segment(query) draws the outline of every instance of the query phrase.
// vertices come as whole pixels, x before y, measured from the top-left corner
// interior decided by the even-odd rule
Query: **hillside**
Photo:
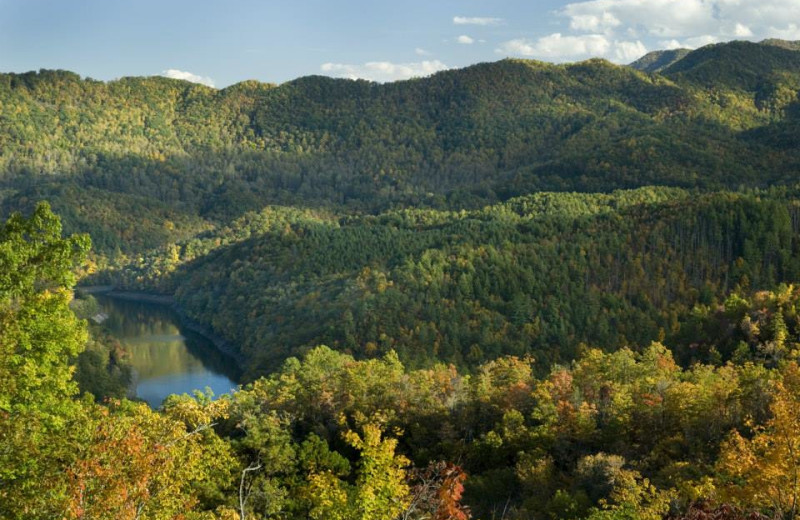
[[[604,191],[650,185],[713,189],[793,182],[798,162],[797,149],[783,145],[785,138],[767,139],[757,130],[781,124],[796,104],[798,53],[771,45],[732,43],[694,51],[656,76],[597,60],[565,65],[511,59],[439,73],[429,78],[386,84],[311,76],[276,86],[249,81],[220,90],[164,78],[125,78],[105,84],[62,71],[0,75],[0,193],[5,213],[47,197],[65,217],[68,230],[82,230],[89,219],[75,193],[90,188],[113,208],[145,196],[167,226],[149,225],[123,237],[117,228],[96,229],[103,252],[135,250],[161,236],[161,244],[187,237],[165,222],[192,221],[192,231],[271,204],[321,206],[373,212],[395,207],[472,208],[540,190]]]
[[[247,379],[265,374],[285,358],[322,343],[364,358],[394,350],[411,366],[428,366],[434,359],[469,368],[502,355],[535,355],[545,366],[574,359],[583,343],[611,350],[677,336],[694,305],[715,301],[734,289],[764,289],[800,278],[800,266],[794,253],[800,248],[800,197],[796,191],[777,190],[755,193],[719,193],[704,195],[681,190],[647,188],[604,195],[540,193],[471,212],[397,211],[362,218],[277,207],[250,214],[226,227],[124,266],[118,275],[98,279],[98,283],[114,282],[126,288],[171,293],[189,315],[232,341],[249,364]],[[672,344],[680,361],[709,361],[709,353]],[[729,359],[733,352],[721,352],[722,359]]]
[[[760,44],[742,41],[705,46],[685,56],[662,71],[664,75],[678,81],[685,81],[708,88],[745,92],[755,95],[754,101],[759,108],[776,110],[796,101],[796,89],[800,83],[800,52],[785,47],[769,44]]]
[[[245,82],[220,90],[164,78],[127,78],[103,84],[61,70],[0,76],[2,120],[3,213],[49,199],[69,231],[89,231],[95,243],[95,280],[174,295],[187,313],[232,341],[253,364],[251,377],[309,346],[326,343],[364,356],[397,349],[405,361],[419,366],[440,358],[468,368],[496,355],[536,353],[554,361],[573,358],[582,342],[612,349],[632,343],[641,345],[675,331],[675,321],[696,303],[722,296],[743,280],[763,289],[794,278],[797,270],[789,258],[795,246],[794,190],[773,190],[765,201],[742,188],[797,183],[798,149],[792,145],[797,134],[800,53],[778,45],[734,42],[693,51],[655,75],[597,60],[565,65],[512,59],[439,73],[428,78],[387,84],[309,77],[278,85]],[[646,185],[677,187],[599,195],[557,192],[603,192]],[[542,201],[570,210],[549,214]],[[782,218],[770,223],[768,215],[778,210]]]
[[[760,42],[765,45],[771,45],[795,51],[800,51],[800,41],[790,41],[779,39],[767,39]]]
[[[543,306],[547,322],[574,311],[627,335],[649,322],[615,311],[614,301],[657,305],[672,289],[698,300],[687,317],[670,312],[671,330],[661,341],[608,351],[580,344],[573,360],[554,363],[551,349],[477,362],[468,372],[443,362],[416,369],[400,360],[409,350],[385,350],[388,328],[357,357],[323,346],[303,349],[302,355],[268,367],[257,357],[251,365],[271,373],[222,399],[200,394],[168,397],[157,411],[133,401],[80,399],[70,360],[85,355],[86,323],[69,310],[75,271],[83,266],[89,242],[86,236],[61,237],[60,220],[42,203],[30,219],[16,215],[0,228],[0,381],[0,515],[4,518],[177,518],[225,520],[239,518],[490,518],[499,510],[510,520],[717,518],[787,518],[784,492],[800,493],[796,480],[800,382],[800,288],[782,283],[773,291],[751,291],[746,280],[773,284],[781,276],[797,277],[798,192],[781,191],[703,196],[693,204],[688,193],[672,189],[644,189],[607,195],[538,194],[475,213],[409,212],[352,220],[310,211],[272,208],[191,244],[209,265],[201,277],[218,286],[184,295],[212,301],[229,284],[249,291],[221,296],[240,313],[236,320],[251,333],[265,299],[252,289],[306,261],[307,278],[294,277],[294,287],[317,281],[320,288],[294,302],[299,309],[323,306],[330,284],[316,277],[371,258],[399,259],[409,276],[398,278],[377,268],[362,269],[353,289],[369,291],[357,302],[390,327],[408,311],[440,311],[414,329],[429,336],[422,346],[447,349],[446,335],[473,327],[477,347],[496,348],[514,326],[534,340],[541,324],[529,321]],[[419,245],[409,237],[411,228],[421,232],[420,240],[478,244],[467,257],[447,245],[415,262],[406,259]],[[693,297],[693,281],[725,271],[729,255],[736,256],[727,274],[740,277],[735,291],[717,297],[710,282]],[[570,273],[572,285],[564,285],[563,274],[577,269],[590,284],[601,283],[602,302],[579,298],[581,280]],[[436,306],[406,309],[402,294],[410,286]],[[556,293],[544,302],[524,301],[539,280]],[[473,314],[447,295],[456,284],[463,303],[496,305]],[[291,283],[262,296],[293,299]],[[504,295],[514,294],[509,321],[503,324]],[[341,317],[344,327],[359,335],[360,320]],[[239,244],[252,255],[229,256]],[[320,246],[321,259],[304,254]],[[608,270],[594,273],[605,260]]]
[[[691,49],[681,49],[653,51],[648,53],[644,56],[629,64],[630,67],[644,72],[653,73],[657,73],[662,71],[683,58],[691,52]]]
[[[389,85],[312,76],[275,86],[248,81],[220,90],[165,78],[126,78],[104,83],[63,71],[0,75],[0,463],[0,517],[12,519],[352,519],[665,520],[794,518],[800,494],[800,196],[800,54],[787,42],[731,43],[700,48],[680,58],[658,53],[639,63],[649,73],[596,60],[564,65],[509,59]],[[174,305],[193,326],[224,340],[244,369],[243,387],[223,399],[202,393],[168,397],[158,410],[125,398],[136,376],[124,345],[86,317],[99,316],[98,302],[76,290],[75,284],[109,285]],[[178,331],[142,326],[160,354]]]

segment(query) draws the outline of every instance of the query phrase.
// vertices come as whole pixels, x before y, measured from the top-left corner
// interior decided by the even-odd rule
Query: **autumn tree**
[[[69,520],[108,518],[121,520],[148,519],[178,519],[196,508],[201,498],[212,499],[207,492],[209,486],[215,483],[222,485],[231,480],[235,463],[228,444],[221,442],[212,431],[210,421],[218,413],[218,408],[182,402],[167,401],[172,410],[166,413],[158,413],[141,403],[112,403],[109,408],[94,406],[88,415],[85,430],[88,439],[78,459],[67,468],[70,494],[65,516]]]
[[[64,497],[62,476],[57,469],[60,462],[71,457],[70,422],[80,414],[80,404],[72,400],[77,391],[69,361],[82,350],[87,338],[85,324],[76,318],[68,306],[76,270],[84,260],[89,247],[89,239],[85,235],[62,238],[60,221],[45,203],[40,203],[29,219],[14,213],[0,229],[0,516],[7,518],[28,518],[50,515]]]
[[[771,510],[777,518],[790,520],[797,517],[800,497],[800,367],[792,361],[783,369],[783,380],[775,384],[775,391],[771,407],[772,417],[763,425],[752,425],[754,433],[750,439],[734,429],[724,444],[718,464],[723,496],[746,508],[755,508]]]
[[[358,426],[354,429],[347,429],[343,434],[344,441],[359,453],[356,469],[355,481],[351,484],[337,476],[333,471],[329,469],[309,475],[306,496],[311,505],[309,517],[314,518],[333,518],[345,520],[379,520],[398,517],[410,503],[410,489],[407,483],[406,467],[411,463],[407,458],[396,453],[397,439],[385,436],[384,418],[377,416],[370,420],[362,415],[357,418]]]

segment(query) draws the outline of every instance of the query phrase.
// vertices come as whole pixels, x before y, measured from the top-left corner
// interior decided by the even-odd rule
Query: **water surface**
[[[128,354],[135,375],[131,391],[139,398],[145,400],[152,408],[157,408],[168,394],[191,393],[195,390],[203,390],[208,386],[216,396],[225,393],[236,387],[236,381],[240,375],[235,362],[217,350],[209,340],[198,334],[181,327],[180,320],[176,313],[168,306],[120,300],[100,295],[96,297],[101,309],[108,317],[103,323],[104,328],[121,343]]]

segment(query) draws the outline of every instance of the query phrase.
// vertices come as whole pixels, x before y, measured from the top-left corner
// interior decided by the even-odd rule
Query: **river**
[[[180,318],[169,306],[120,300],[101,295],[96,295],[101,311],[109,316],[101,325],[120,342],[129,355],[129,361],[134,370],[134,379],[130,393],[145,401],[153,408],[159,407],[166,396],[173,394],[192,393],[195,389],[204,390],[207,386],[217,396],[236,388],[240,374],[235,361],[218,351],[208,339],[181,326]]]

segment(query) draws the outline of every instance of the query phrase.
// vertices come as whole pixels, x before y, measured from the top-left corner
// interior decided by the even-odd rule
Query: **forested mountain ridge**
[[[651,73],[659,73],[664,71],[674,65],[685,57],[693,52],[692,49],[684,48],[664,50],[652,51],[640,58],[629,64],[629,66],[635,69]],[[800,51],[800,41],[790,41],[778,39],[767,39],[755,44],[748,42],[738,42],[707,46],[706,49],[712,49],[716,47],[725,48],[733,44],[739,43],[745,46],[754,45],[763,46],[772,46],[791,51]]]
[[[665,69],[663,74],[678,81],[685,81],[708,88],[739,90],[756,94],[754,101],[758,107],[771,108],[762,104],[767,98],[779,107],[797,100],[787,93],[785,98],[776,90],[797,88],[798,74],[797,70],[800,65],[800,52],[791,48],[768,44],[756,44],[748,42],[730,42],[730,43],[705,46],[688,54]]]
[[[104,84],[61,71],[0,75],[0,215],[20,208],[0,228],[0,517],[225,520],[252,518],[459,520],[472,518],[621,520],[797,518],[800,495],[800,313],[799,54],[790,45],[735,43],[699,48],[655,75],[597,60],[563,66],[511,59],[386,85],[311,76],[278,86],[247,82],[220,90],[162,78],[126,78]],[[246,363],[245,387],[225,398],[170,396],[158,411],[123,398],[131,375],[124,352],[78,316],[92,315],[92,299],[72,300],[75,280],[170,295],[186,315],[224,337]],[[62,237],[61,222],[41,200],[50,200],[69,231],[90,232],[95,254],[86,236]]]
[[[187,314],[230,340],[248,363],[247,379],[268,373],[282,359],[323,343],[365,358],[394,350],[411,366],[427,366],[436,359],[463,367],[475,367],[485,359],[505,355],[535,355],[545,366],[575,358],[583,343],[609,350],[666,339],[680,361],[726,361],[734,352],[689,349],[690,339],[681,340],[681,326],[695,305],[713,303],[732,290],[760,290],[800,278],[800,195],[796,189],[701,194],[673,188],[643,188],[606,194],[538,193],[474,211],[401,210],[363,217],[279,207],[248,214],[230,225],[157,251],[94,277],[95,283],[113,283],[123,288],[173,294]]]
[[[629,64],[630,67],[645,72],[652,73],[656,73],[660,72],[681,59],[692,51],[689,49],[681,48],[679,49],[652,51],[633,62]]]
[[[435,358],[473,367],[487,357],[534,352],[553,360],[571,359],[582,342],[611,349],[676,333],[676,321],[697,302],[720,297],[745,279],[759,289],[795,278],[796,197],[793,189],[761,193],[709,192],[712,188],[795,183],[799,155],[792,143],[797,133],[800,53],[777,45],[734,42],[697,49],[656,75],[596,60],[561,66],[526,60],[503,60],[389,85],[311,76],[276,86],[249,81],[220,90],[165,78],[127,78],[103,84],[61,70],[0,76],[3,122],[4,212],[49,199],[70,230],[91,232],[97,252],[98,281],[172,294],[190,315],[233,341],[252,363],[252,378],[299,349],[323,343],[370,356],[395,348],[405,361],[424,365]],[[600,191],[646,184],[681,186],[694,191],[649,189],[605,195],[528,194],[542,189]],[[766,250],[751,246],[773,237]],[[395,321],[375,323],[376,312]],[[241,326],[242,311],[252,318]]]
[[[400,205],[471,207],[537,190],[603,191],[653,184],[719,188],[787,181],[797,163],[796,152],[745,132],[782,122],[795,111],[799,53],[771,45],[737,42],[696,50],[661,75],[650,75],[598,60],[560,66],[524,60],[507,60],[442,72],[428,78],[385,84],[310,76],[276,86],[249,81],[220,90],[167,78],[126,78],[102,84],[64,71],[0,75],[0,170],[5,188],[20,197],[36,198],[42,184],[71,182],[112,193],[145,196],[169,204],[185,204],[190,213],[225,219],[235,210],[258,209],[266,203],[342,205],[371,210]]]

